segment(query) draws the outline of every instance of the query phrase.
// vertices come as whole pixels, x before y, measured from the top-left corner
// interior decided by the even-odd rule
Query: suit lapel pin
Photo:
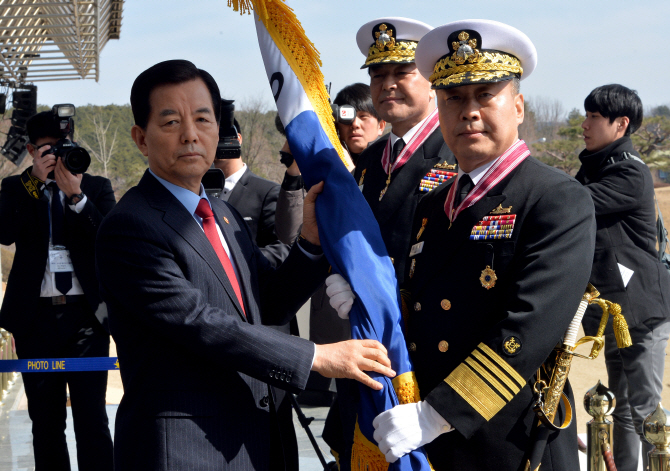
[[[506,207],[506,208],[499,204],[496,208],[491,211],[490,214],[495,215],[506,214],[510,214],[512,209],[512,206]]]
[[[229,219],[228,221],[227,217],[225,217],[223,218],[225,223],[228,224],[229,224]]]
[[[487,290],[495,286],[497,280],[497,276],[494,270],[488,265],[487,265],[485,269],[481,273],[479,279],[483,287],[487,289]]]

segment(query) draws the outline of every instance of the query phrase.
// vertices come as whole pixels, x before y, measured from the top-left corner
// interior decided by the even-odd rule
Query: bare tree
[[[239,131],[242,136],[242,157],[251,171],[257,171],[263,155],[270,152],[266,134],[274,129],[273,122],[267,119],[268,107],[261,95],[243,100],[239,111],[236,115],[241,127]]]
[[[80,138],[80,142],[85,146],[89,148],[90,152],[97,161],[102,165],[104,178],[108,178],[108,165],[114,155],[117,137],[118,126],[114,131],[108,146],[108,131],[112,122],[113,116],[111,116],[106,124],[103,123],[103,118],[101,113],[96,113],[92,119],[96,143],[95,147],[90,145]]]
[[[530,100],[535,116],[537,133],[541,136],[545,138],[549,141],[556,139],[558,135],[559,128],[564,124],[566,117],[565,108],[560,100],[543,97],[535,97]]]

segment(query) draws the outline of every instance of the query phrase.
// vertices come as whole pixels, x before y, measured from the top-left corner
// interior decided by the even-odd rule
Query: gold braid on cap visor
[[[374,44],[370,47],[364,67],[374,64],[392,62],[396,63],[401,62],[414,62],[415,58],[415,51],[418,43],[413,41],[396,41],[394,46],[381,48]]]
[[[466,78],[468,83],[470,82],[489,81],[498,78],[503,78],[512,74],[517,74],[520,76],[524,73],[519,60],[514,56],[504,53],[483,51],[475,57],[468,59],[469,64],[458,64],[453,60],[454,56],[450,55],[443,58],[437,62],[434,68],[434,73],[430,76],[429,80],[434,87],[443,86],[462,83]]]

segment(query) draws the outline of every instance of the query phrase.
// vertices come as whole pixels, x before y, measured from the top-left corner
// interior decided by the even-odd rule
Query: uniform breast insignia
[[[497,280],[497,276],[494,270],[488,265],[487,265],[485,269],[481,273],[479,279],[483,287],[487,289],[487,290],[495,286]]]
[[[503,207],[500,203],[497,208],[493,209],[489,214],[493,215],[510,214],[512,209],[512,208],[511,204],[509,207]]]
[[[423,233],[427,224],[428,220],[428,218],[423,218],[422,221],[422,225],[417,234],[416,239],[418,241]]]
[[[470,240],[485,240],[506,239],[510,239],[512,235],[514,227],[516,215],[514,214],[507,215],[486,216],[471,229]]]
[[[448,171],[438,168],[439,164],[438,164],[427,173],[421,180],[419,188],[421,192],[428,192],[436,188],[444,182],[457,175],[458,172]],[[455,167],[455,163],[453,166]]]
[[[449,164],[445,161],[439,163],[434,166],[435,169],[448,170],[452,170],[452,171],[457,169],[457,164]]]
[[[509,355],[514,355],[518,354],[522,347],[521,341],[517,337],[513,336],[508,336],[503,342],[503,350]]]
[[[409,272],[409,276],[410,280],[414,275],[416,266],[416,259],[412,259]]]

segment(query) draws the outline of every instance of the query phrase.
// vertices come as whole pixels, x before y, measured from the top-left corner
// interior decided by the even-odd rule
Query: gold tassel
[[[232,6],[234,11],[240,11],[240,15],[243,15],[244,13],[251,14],[251,10],[253,9],[253,5],[252,5],[250,0],[228,0],[228,7]]]
[[[323,75],[321,69],[322,65],[319,52],[309,39],[292,9],[281,0],[228,0],[228,6],[241,13],[255,11],[293,71],[299,79],[324,131],[348,170],[353,170],[353,162],[345,153],[337,134],[328,93],[325,87]]]
[[[618,304],[607,301],[609,309],[613,316],[613,328],[618,348],[624,348],[632,346],[632,340],[630,336],[627,323],[622,313],[622,309]]]
[[[351,469],[355,471],[388,471],[389,464],[384,456],[375,444],[366,438],[359,428],[358,420],[356,420],[352,449],[351,462]]]

